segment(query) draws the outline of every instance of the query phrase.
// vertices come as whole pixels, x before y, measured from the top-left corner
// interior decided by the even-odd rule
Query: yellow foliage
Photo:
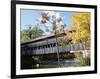
[[[72,42],[75,43],[80,41],[84,43],[85,41],[85,44],[88,40],[89,42],[90,34],[90,13],[88,12],[76,12],[72,17],[73,22],[69,28],[72,29],[70,28],[75,28],[76,29],[76,33],[75,31],[74,35],[72,35],[73,33],[72,34],[68,33],[67,34],[67,35],[72,36]]]

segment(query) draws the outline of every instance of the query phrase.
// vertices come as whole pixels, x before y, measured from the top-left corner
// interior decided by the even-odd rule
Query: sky
[[[33,27],[35,26],[39,19],[41,15],[41,12],[46,12],[46,10],[41,10],[27,9],[21,9],[21,30],[26,29],[30,26]],[[55,12],[56,16],[60,17],[59,16],[62,18],[62,22],[67,25],[66,26],[66,27],[70,25],[71,25],[72,21],[72,18],[71,18],[74,13],[75,12],[67,11],[51,11],[48,13],[54,14]],[[50,24],[48,21],[45,25],[41,24],[43,25],[39,25],[42,30],[47,34],[45,29],[48,27],[49,30],[50,28]]]

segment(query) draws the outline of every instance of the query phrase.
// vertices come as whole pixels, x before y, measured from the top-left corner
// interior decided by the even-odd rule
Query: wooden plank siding
[[[22,47],[22,55],[38,55],[43,54],[56,53],[57,51],[57,47],[55,46],[50,45],[52,46],[43,46],[42,48],[42,46],[38,48],[34,47],[33,48],[31,47]],[[71,51],[84,50],[85,49],[82,43],[77,43],[79,44],[70,44],[63,46],[58,46],[59,50],[59,53]]]

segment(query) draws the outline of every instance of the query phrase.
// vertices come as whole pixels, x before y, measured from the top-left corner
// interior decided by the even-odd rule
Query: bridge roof
[[[53,38],[55,37],[55,34],[50,34],[52,35],[45,35],[32,39],[29,40],[20,44],[23,44],[21,45],[31,43],[44,40],[48,39]],[[60,34],[56,34],[57,37],[59,37],[63,35],[67,35],[63,32],[58,33]],[[73,29],[67,29],[66,31],[70,32],[75,31],[77,30]]]
[[[55,36],[55,34],[50,34],[52,35],[46,35],[42,36],[32,39],[29,40],[23,43],[20,44],[26,44],[34,42],[40,41],[52,38],[56,37]],[[59,33],[61,34],[57,35],[57,37],[62,36],[60,35],[65,35],[65,33]]]

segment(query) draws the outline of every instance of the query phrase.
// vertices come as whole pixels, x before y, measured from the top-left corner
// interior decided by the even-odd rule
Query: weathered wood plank
[[[22,47],[22,51],[21,49],[22,52],[22,55],[32,55],[37,54],[35,55],[42,54],[46,54],[53,53],[57,53],[57,47],[49,46],[50,47],[46,46],[43,48],[44,47],[38,48],[32,48],[34,49],[30,48],[26,48],[26,49]],[[83,45],[84,44],[78,43],[80,44],[71,44],[63,46],[58,46],[60,54],[62,52],[75,51],[80,50],[84,50],[85,49]]]

